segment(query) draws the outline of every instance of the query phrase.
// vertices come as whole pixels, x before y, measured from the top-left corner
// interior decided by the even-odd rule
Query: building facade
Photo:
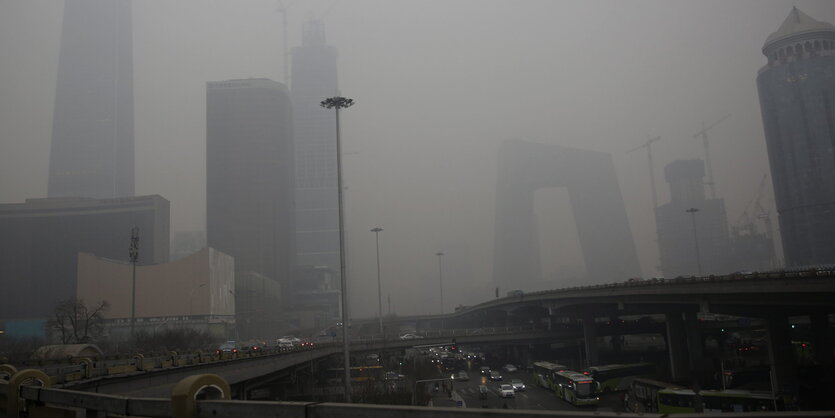
[[[786,267],[835,263],[835,27],[829,23],[817,21],[794,7],[778,30],[768,37],[762,49],[769,62],[759,70],[757,82],[784,255]]]
[[[29,199],[23,204],[0,204],[0,290],[0,319],[50,318],[57,303],[76,296],[77,278],[77,254],[82,252],[125,262],[129,260],[131,230],[135,225],[139,230],[139,264],[167,263],[169,255],[169,202],[158,195],[137,197],[101,200],[88,198]]]
[[[207,88],[207,245],[235,257],[236,275],[252,273],[261,275],[277,282],[280,288],[286,288],[294,269],[295,239],[294,212],[294,165],[292,112],[289,93],[283,84],[267,79],[245,79],[209,82]],[[238,311],[249,311],[251,307],[238,305]]]
[[[187,327],[207,331],[219,337],[230,338],[235,314],[235,288],[234,259],[230,256],[211,248],[204,248],[190,256],[168,263],[138,266],[136,270],[136,330],[150,333],[166,329]],[[110,305],[104,313],[112,337],[129,335],[132,301],[132,266],[129,262],[113,260],[81,252],[78,256],[77,285],[77,296],[93,307],[105,301]]]
[[[127,0],[67,0],[65,4],[55,97],[48,186],[48,197],[85,197],[102,199],[106,198],[129,197],[134,195],[134,137],[133,114],[132,42],[131,2]]]
[[[334,112],[320,107],[320,101],[338,94],[337,79],[337,52],[335,48],[326,44],[323,22],[313,20],[303,25],[302,45],[292,50],[292,95],[294,110],[296,181],[297,263],[301,266],[317,266],[326,267],[336,272],[340,271],[339,251],[337,169]]]
[[[728,273],[730,245],[726,212],[723,199],[706,199],[704,185],[705,168],[702,160],[677,160],[665,166],[664,173],[670,188],[671,201],[656,208],[656,219],[661,269],[665,277],[670,278],[682,276],[718,274]],[[689,209],[698,209],[696,213],[688,213]]]

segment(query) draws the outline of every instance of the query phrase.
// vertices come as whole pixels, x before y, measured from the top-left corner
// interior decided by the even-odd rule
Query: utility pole
[[[131,338],[135,341],[136,336],[135,331],[136,315],[135,317],[136,297],[136,265],[138,261],[139,253],[139,228],[135,225],[131,230],[131,234],[129,250],[129,259],[132,264],[132,276],[131,309]]]
[[[381,274],[380,263],[379,240],[379,232],[383,231],[383,228],[377,227],[370,230],[375,233],[376,243],[376,255],[377,265],[378,287],[378,315],[380,334],[382,335],[384,334],[382,314],[381,289]]]
[[[434,255],[438,256],[439,275],[440,289],[440,302],[441,314],[445,313],[444,312],[443,293],[443,286],[442,263],[442,258],[444,253],[439,251]]]
[[[340,259],[341,294],[342,312],[343,342],[345,403],[351,403],[351,397],[350,362],[349,343],[349,337],[348,298],[346,262],[345,250],[343,186],[342,173],[340,129],[340,109],[351,107],[355,103],[352,99],[339,96],[324,99],[320,104],[323,108],[335,110],[336,132],[336,145],[338,204]]]
[[[696,260],[698,273],[699,277],[702,277],[702,272],[700,258],[700,254],[698,238],[696,223],[696,219],[695,214],[700,210],[697,208],[690,208],[684,211],[691,214],[693,233],[694,239]]]

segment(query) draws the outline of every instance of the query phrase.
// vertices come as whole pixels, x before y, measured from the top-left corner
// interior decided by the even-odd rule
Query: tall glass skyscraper
[[[303,27],[302,45],[294,49],[292,54],[291,91],[294,109],[296,168],[296,201],[297,261],[299,265],[328,267],[335,272],[339,272],[339,252],[337,174],[334,112],[321,108],[320,101],[338,94],[337,79],[336,49],[326,44],[323,22],[314,20],[306,23]]]
[[[131,4],[129,0],[67,0],[65,4],[56,89],[49,173],[48,197],[75,196],[97,198],[127,197],[134,195],[134,148]]]
[[[769,61],[758,73],[757,81],[783,247],[786,266],[794,266],[835,263],[835,27],[829,23],[817,21],[794,7],[778,30],[768,37],[762,51]]]

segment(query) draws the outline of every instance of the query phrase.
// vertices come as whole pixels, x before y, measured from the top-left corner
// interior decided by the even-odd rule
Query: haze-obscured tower
[[[815,20],[794,7],[779,28],[767,38],[762,51],[769,61],[759,72],[757,79],[762,114],[786,266],[794,266],[835,263],[835,28],[831,24]]]
[[[237,324],[251,335],[268,335],[276,330],[263,323],[263,329],[253,326],[263,320],[278,321],[280,306],[272,306],[276,311],[265,312],[255,311],[255,305],[243,300],[252,290],[240,288],[247,277],[264,277],[284,287],[288,286],[294,266],[294,166],[292,112],[289,93],[283,84],[267,79],[242,79],[207,83],[206,173],[207,177],[207,245],[235,257],[236,285],[236,308],[238,312]],[[270,295],[260,295],[278,298],[277,290]],[[273,289],[279,286],[265,286],[261,289]]]
[[[55,98],[48,187],[48,197],[77,196],[95,198],[129,197],[134,195],[134,149],[131,4],[130,0],[67,0],[65,5]]]
[[[671,201],[658,207],[656,211],[656,218],[661,269],[665,277],[670,278],[681,276],[697,275],[700,268],[703,275],[727,273],[730,245],[726,213],[723,199],[706,199],[704,185],[705,168],[703,160],[677,160],[664,167],[665,178],[670,188]],[[685,211],[695,207],[696,239],[694,235],[692,214]],[[699,249],[697,258],[696,241]]]
[[[517,289],[528,291],[543,288],[540,260],[540,250],[534,212],[534,192],[540,188],[566,187],[570,197],[574,218],[585,262],[588,284],[625,280],[632,277],[640,277],[641,272],[611,155],[607,153],[520,141],[505,141],[499,148],[494,255],[494,283],[502,290]]]
[[[334,112],[320,108],[320,101],[338,94],[337,81],[337,52],[335,48],[326,44],[323,22],[312,20],[303,25],[302,46],[292,49],[292,95],[294,110],[296,173],[297,261],[300,266],[315,266],[326,267],[335,272],[339,272],[339,248],[337,174]]]

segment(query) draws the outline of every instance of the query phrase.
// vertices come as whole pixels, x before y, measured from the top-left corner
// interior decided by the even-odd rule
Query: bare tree
[[[94,306],[88,307],[82,299],[71,298],[61,302],[56,306],[53,319],[50,323],[50,327],[60,332],[61,340],[62,344],[79,343],[87,343],[101,335],[104,329],[104,314],[109,307],[108,301],[103,301]]]

